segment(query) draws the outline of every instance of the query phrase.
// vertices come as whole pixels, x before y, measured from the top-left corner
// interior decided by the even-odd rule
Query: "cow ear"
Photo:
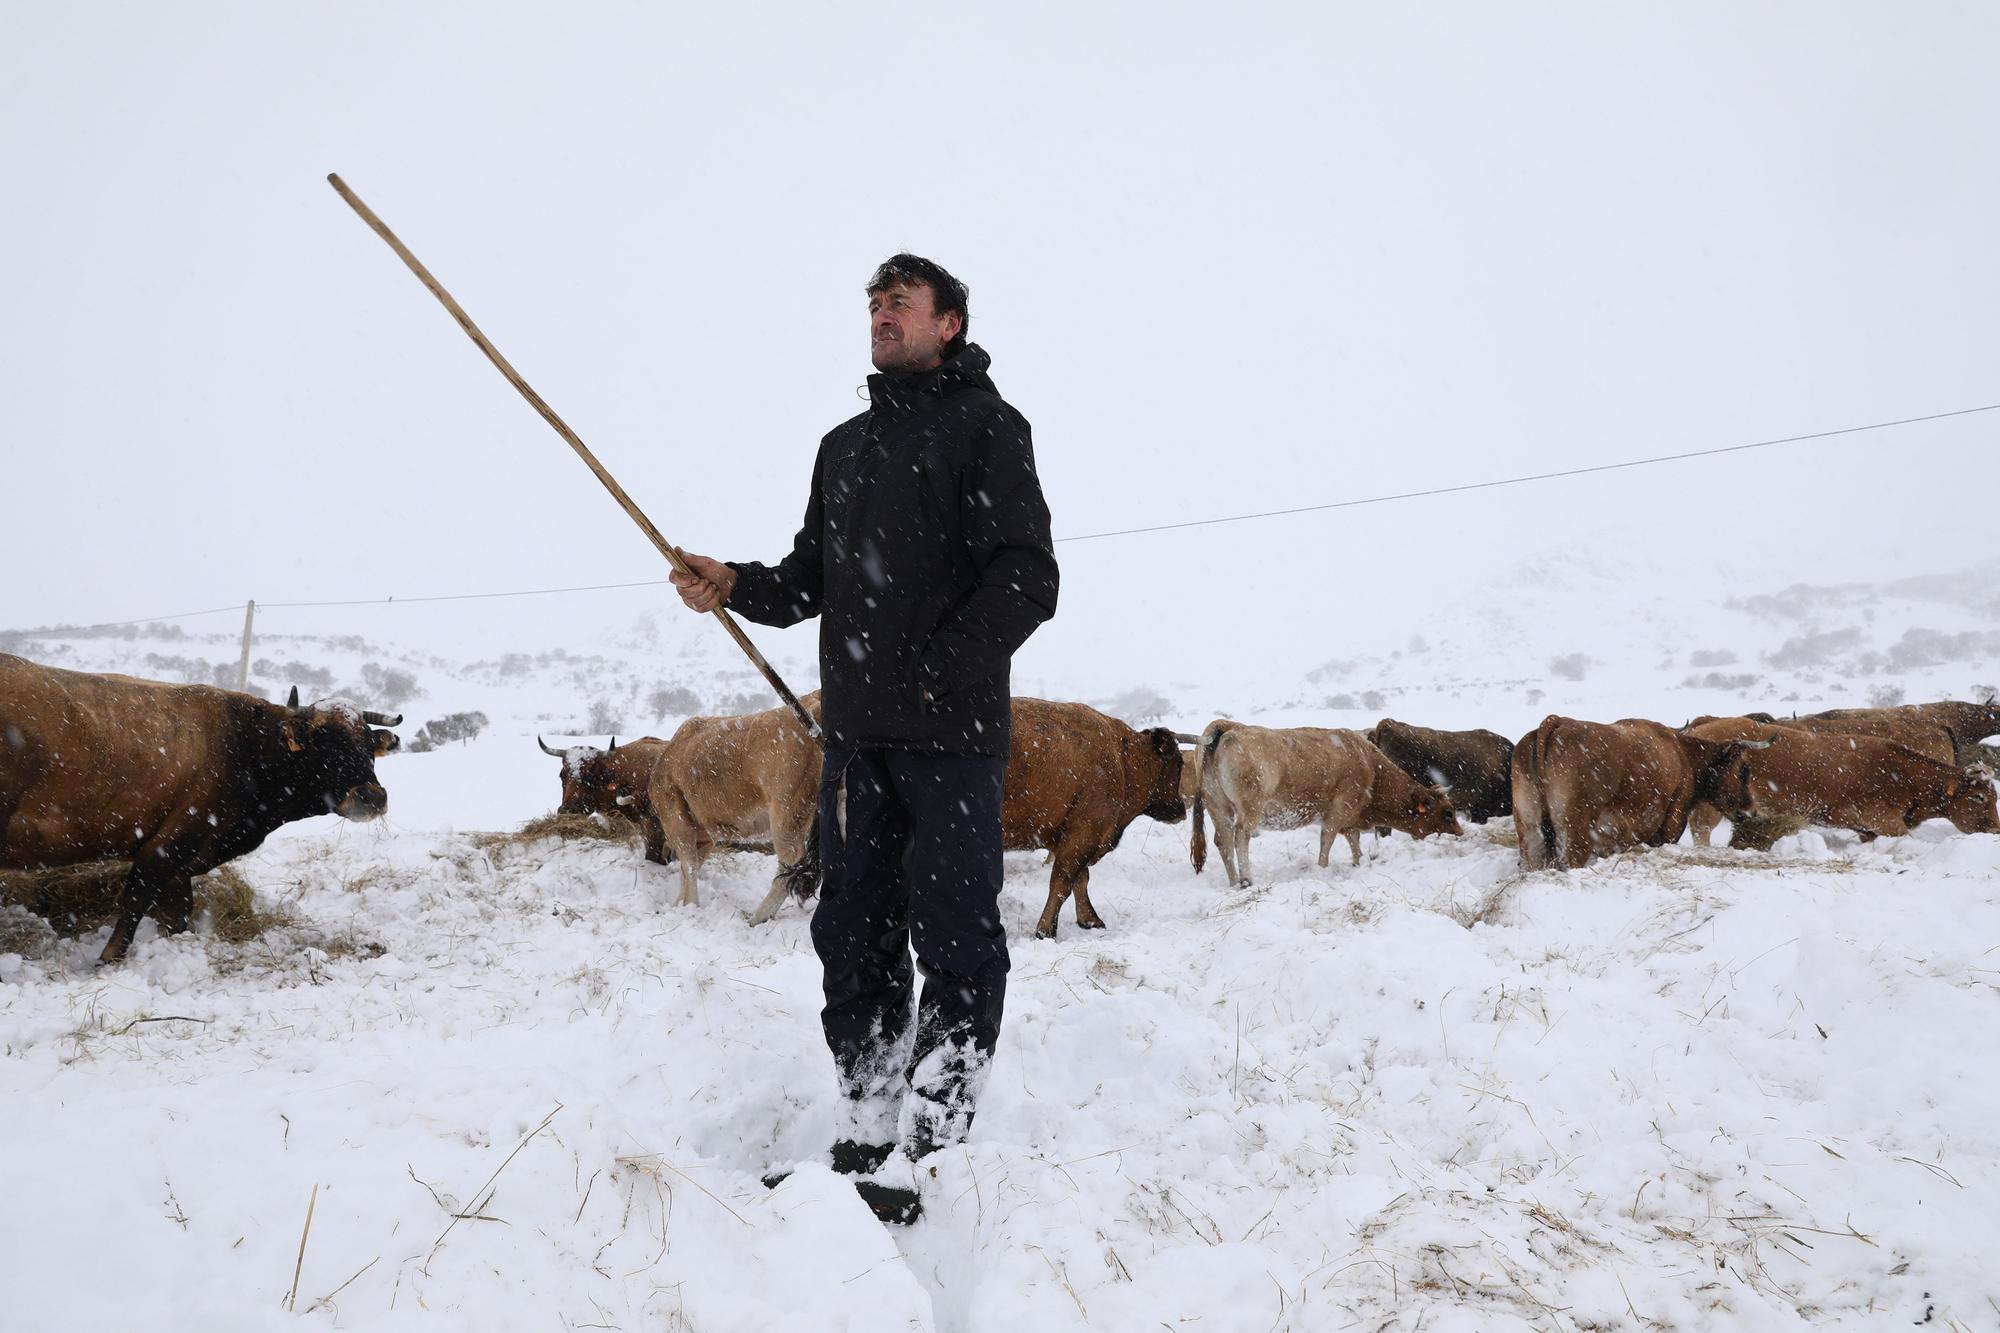
[[[301,752],[303,747],[298,739],[296,725],[292,720],[288,719],[281,724],[280,733],[288,750],[293,753]]]
[[[1429,804],[1426,799],[1419,797],[1415,803],[1415,813],[1420,814],[1424,814],[1428,812]]]
[[[372,733],[374,755],[377,759],[400,749],[400,739],[395,732],[384,730],[377,730]]]

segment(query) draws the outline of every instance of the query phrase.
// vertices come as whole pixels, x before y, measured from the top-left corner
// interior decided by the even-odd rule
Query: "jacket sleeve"
[[[782,628],[821,614],[824,572],[822,562],[823,506],[820,489],[826,451],[823,443],[813,471],[811,491],[803,520],[790,553],[773,566],[754,562],[727,562],[739,575],[726,603],[727,609],[753,622]]]
[[[1009,407],[976,438],[961,479],[960,504],[967,550],[977,577],[976,585],[947,612],[923,651],[919,667],[920,684],[935,698],[997,674],[1036,628],[1055,614],[1060,579],[1052,545],[1049,514],[1035,469],[1029,425]]]

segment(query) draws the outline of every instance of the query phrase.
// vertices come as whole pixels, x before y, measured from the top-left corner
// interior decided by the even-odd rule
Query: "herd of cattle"
[[[1050,880],[1036,934],[1054,937],[1063,901],[1073,898],[1080,928],[1105,926],[1088,895],[1090,872],[1139,816],[1176,824],[1192,813],[1191,862],[1204,868],[1209,820],[1230,882],[1251,884],[1250,841],[1261,830],[1319,826],[1319,865],[1342,836],[1358,864],[1361,832],[1460,835],[1463,820],[1514,819],[1523,870],[1583,866],[1595,855],[1676,842],[1691,825],[1703,843],[1724,816],[1740,827],[1786,820],[1854,830],[1867,840],[1943,817],[1965,832],[2000,832],[1994,780],[1980,743],[2000,732],[2000,706],[1991,701],[1840,710],[1780,720],[1767,714],[1697,719],[1678,729],[1642,719],[1602,724],[1551,716],[1517,744],[1491,731],[1437,731],[1386,719],[1370,729],[1266,728],[1217,719],[1197,737],[1128,726],[1083,704],[1015,698],[1003,814],[1005,848],[1047,851]],[[324,813],[371,820],[388,806],[372,761],[397,749],[396,718],[337,704],[280,705],[231,691],[61,670],[0,654],[0,870],[39,870],[106,860],[131,862],[103,962],[122,958],[148,912],[165,933],[187,928],[195,877],[251,850],[280,825]],[[770,851],[779,869],[751,921],[767,921],[790,895],[808,898],[818,884],[816,813],[820,749],[787,708],[749,715],[690,719],[671,738],[543,750],[561,759],[562,812],[629,820],[643,830],[647,858],[679,867],[681,903],[695,903],[700,867],[718,846]]]

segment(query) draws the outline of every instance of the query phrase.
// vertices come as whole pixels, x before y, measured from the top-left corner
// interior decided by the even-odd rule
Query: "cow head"
[[[1948,795],[1944,814],[1961,832],[2000,832],[2000,801],[1997,797],[1993,771],[1983,763],[1966,767]]]
[[[1137,772],[1131,774],[1147,795],[1141,812],[1148,817],[1163,823],[1179,823],[1186,817],[1187,809],[1181,791],[1183,761],[1177,734],[1168,728],[1154,727],[1139,733]]]
[[[569,815],[620,815],[644,793],[624,790],[621,777],[607,760],[607,756],[618,749],[615,736],[607,750],[585,744],[556,750],[537,737],[538,744],[544,753],[562,759],[562,796],[557,813]]]
[[[1776,744],[1776,738],[1761,740],[1706,741],[1684,735],[1680,738],[1693,775],[1693,800],[1707,803],[1731,818],[1752,812],[1752,755]]]
[[[1414,782],[1400,812],[1401,821],[1394,825],[1418,839],[1434,835],[1462,836],[1463,830],[1448,796],[1440,790]]]
[[[297,803],[313,813],[333,813],[355,822],[371,820],[385,813],[389,797],[374,772],[374,760],[400,748],[399,738],[388,728],[400,725],[401,715],[388,715],[337,702],[301,706],[294,686],[277,729],[280,748],[272,775]]]

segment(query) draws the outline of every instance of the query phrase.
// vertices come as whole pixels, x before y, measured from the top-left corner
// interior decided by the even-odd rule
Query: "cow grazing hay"
[[[481,850],[522,846],[550,838],[565,840],[593,840],[631,846],[639,844],[643,835],[636,824],[623,820],[615,820],[595,815],[552,813],[529,821],[513,832],[480,833],[471,836],[470,841]]]
[[[0,923],[0,952],[43,953],[44,936],[73,937],[104,927],[118,918],[120,892],[129,868],[126,862],[102,861],[49,870],[0,872],[0,909],[9,909]],[[293,916],[282,908],[260,909],[250,884],[234,869],[226,865],[193,881],[195,925],[207,917],[209,934],[234,945],[248,942],[274,927],[295,925]],[[18,934],[25,949],[8,942]]]

